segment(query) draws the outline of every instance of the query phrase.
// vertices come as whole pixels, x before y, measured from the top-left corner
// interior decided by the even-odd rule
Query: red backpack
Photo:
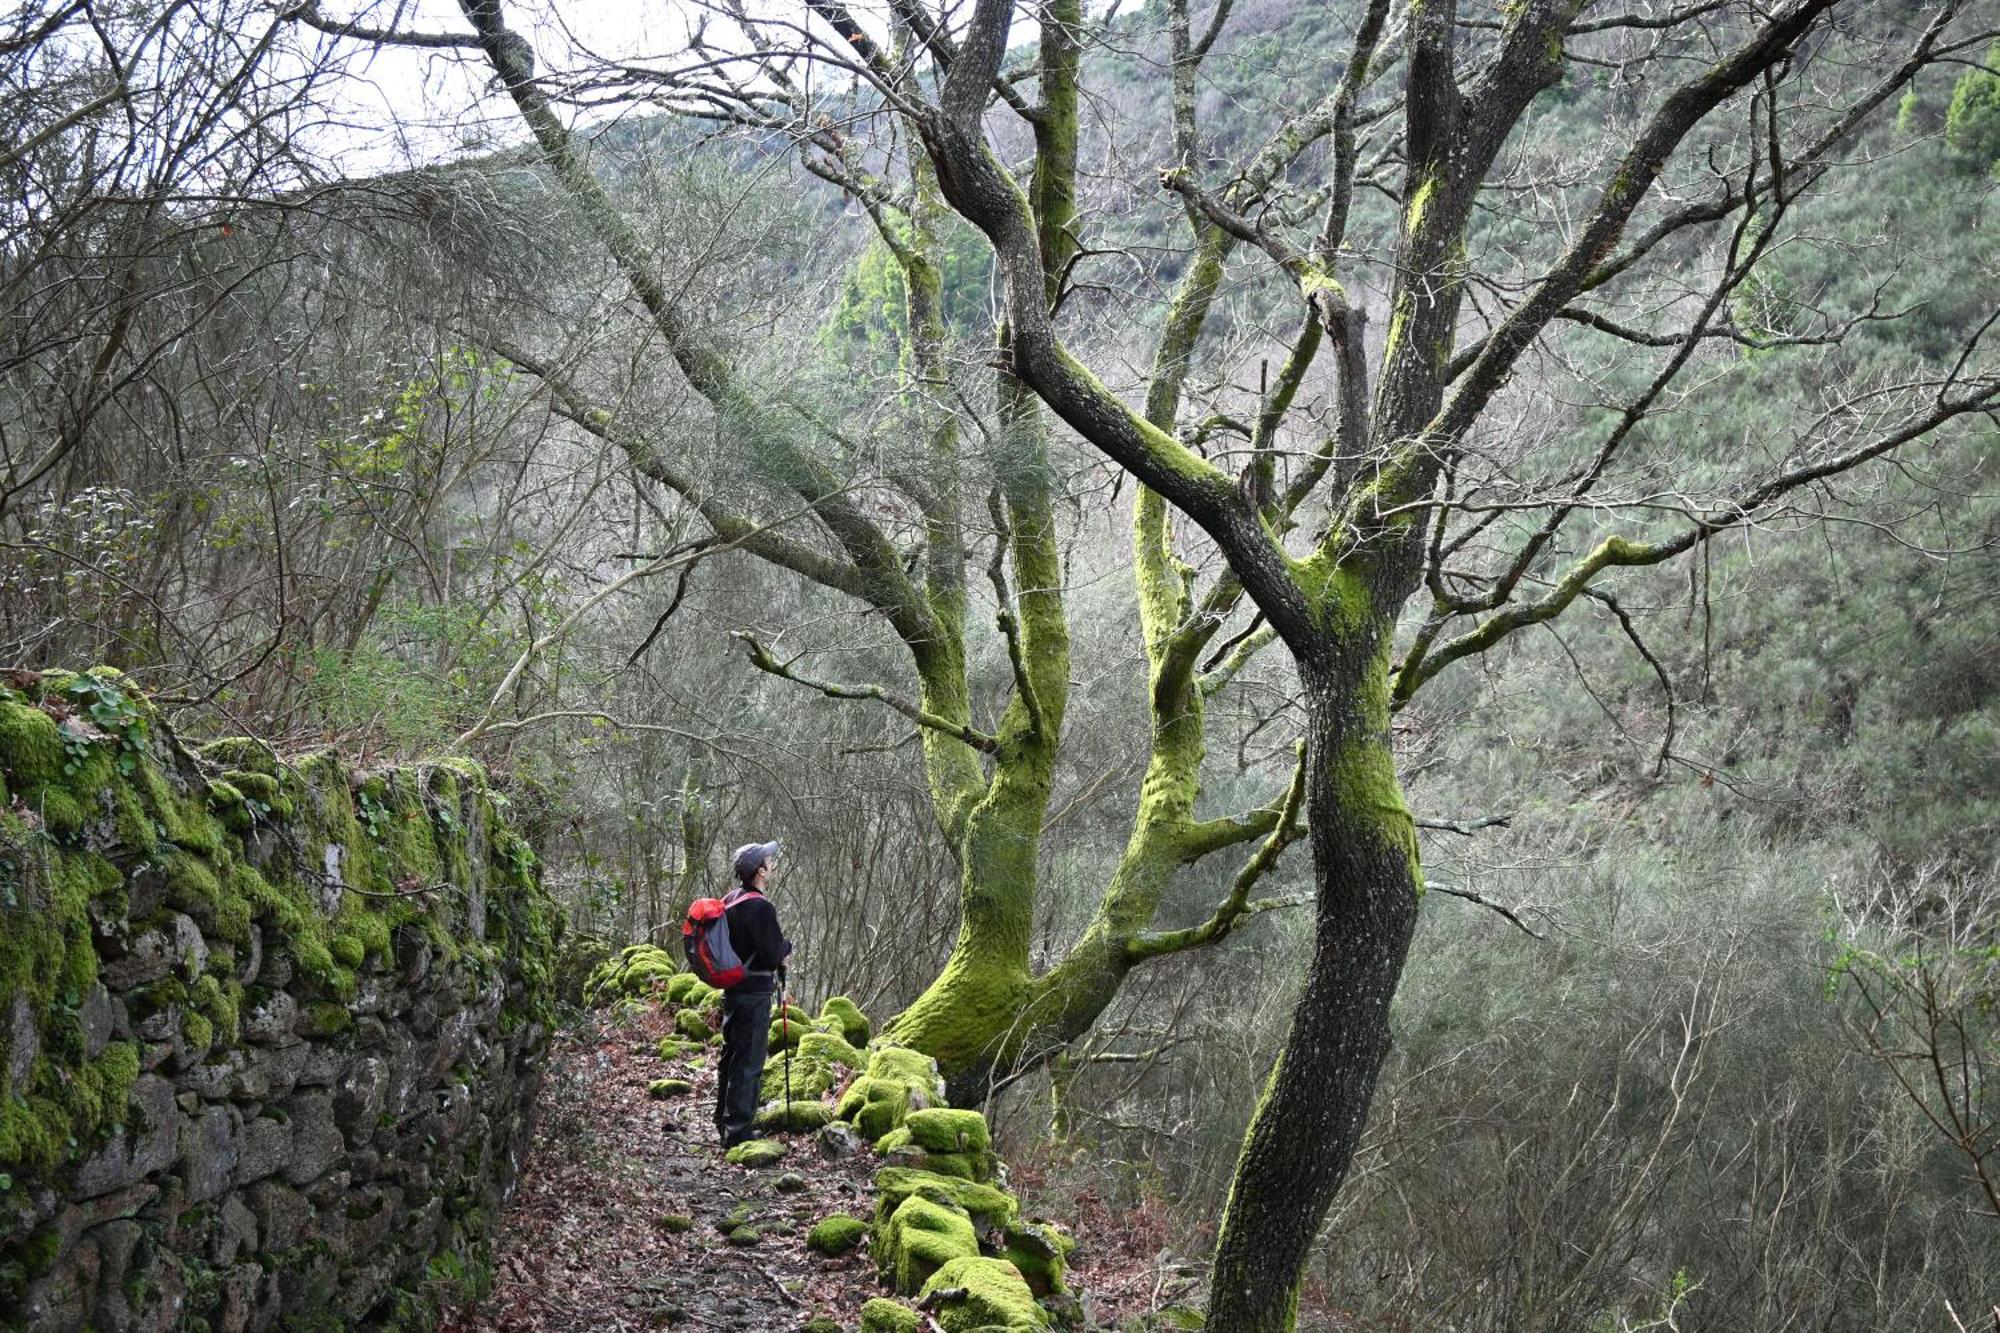
[[[687,912],[682,929],[684,948],[691,970],[707,984],[725,990],[740,984],[747,975],[747,968],[732,942],[726,914],[726,909],[755,894],[751,891],[735,890],[723,898],[705,898],[694,901]]]

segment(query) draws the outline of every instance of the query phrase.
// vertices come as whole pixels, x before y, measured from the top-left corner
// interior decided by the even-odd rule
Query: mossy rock
[[[692,1230],[695,1224],[694,1220],[689,1214],[664,1214],[659,1221],[660,1228],[670,1234],[680,1234]]]
[[[788,1152],[786,1145],[775,1140],[765,1139],[754,1139],[729,1149],[724,1157],[730,1163],[752,1168],[759,1168],[773,1165],[784,1158]]]
[[[784,1099],[787,1094],[787,1063],[789,1063],[789,1092],[791,1100],[809,1100],[825,1096],[838,1084],[848,1070],[860,1070],[867,1062],[866,1057],[834,1033],[805,1032],[788,1061],[775,1050],[767,1062],[760,1083],[760,1100],[766,1102]]]
[[[854,1250],[868,1235],[869,1225],[863,1220],[844,1213],[836,1213],[819,1222],[809,1231],[806,1241],[806,1248],[827,1257],[838,1257]]]
[[[873,1038],[872,1023],[847,996],[835,996],[826,1001],[822,1007],[819,1024],[822,1029],[836,1030],[850,1046],[864,1049]]]
[[[978,1235],[968,1214],[955,1206],[912,1193],[874,1231],[874,1257],[885,1278],[902,1294],[914,1294],[934,1272],[952,1260],[979,1255]]]
[[[581,932],[571,932],[565,934],[557,951],[552,969],[552,983],[556,998],[569,1005],[585,1005],[585,989],[598,968],[611,959],[614,952],[612,945],[601,937]]]
[[[691,1093],[694,1085],[689,1080],[674,1078],[662,1078],[650,1082],[647,1087],[647,1096],[657,1099],[683,1095]]]
[[[760,1230],[754,1226],[745,1225],[736,1228],[729,1233],[726,1238],[728,1244],[739,1247],[747,1247],[757,1245],[762,1238]]]
[[[787,1132],[805,1133],[814,1131],[829,1123],[832,1117],[831,1107],[821,1101],[793,1101],[789,1103],[777,1102],[764,1106],[757,1114],[755,1124],[760,1129]]]
[[[200,746],[198,752],[202,759],[223,769],[244,770],[273,777],[279,773],[279,760],[275,750],[267,743],[256,738],[238,736],[219,738]]]
[[[768,1031],[768,1046],[772,1055],[798,1043],[802,1037],[813,1030],[813,1019],[804,1011],[796,1006],[786,1005],[781,1015],[774,1015]]]
[[[1019,1204],[1013,1196],[991,1185],[912,1168],[891,1166],[882,1168],[875,1176],[878,1221],[889,1216],[909,1197],[916,1195],[949,1205],[965,1212],[982,1232],[1006,1227],[1018,1214]]]
[[[911,1112],[906,1118],[902,1127],[914,1143],[933,1153],[981,1153],[991,1148],[990,1132],[983,1114],[973,1110],[945,1108],[930,1108]]]
[[[922,1316],[916,1311],[895,1301],[880,1297],[871,1299],[862,1306],[860,1333],[920,1333],[924,1326]]]
[[[1121,1323],[1120,1328],[1131,1333],[1200,1333],[1206,1326],[1205,1313],[1192,1307],[1175,1305],[1163,1308]]]
[[[713,1030],[700,1014],[691,1009],[684,1008],[675,1015],[675,1028],[678,1033],[692,1041],[706,1043],[717,1034]]]
[[[807,1182],[801,1174],[795,1171],[788,1171],[780,1176],[775,1183],[776,1189],[781,1193],[796,1193],[804,1191],[807,1187]]]
[[[1075,1247],[1074,1239],[1050,1223],[1016,1219],[1005,1224],[1003,1257],[1013,1263],[1038,1298],[1063,1295],[1069,1292],[1065,1280],[1069,1258]]]
[[[990,1153],[978,1154],[930,1153],[911,1145],[908,1156],[899,1155],[890,1159],[896,1164],[910,1166],[940,1175],[953,1177],[970,1182],[989,1183],[996,1177],[998,1160]]]
[[[676,1035],[661,1038],[656,1049],[657,1057],[663,1060],[685,1059],[699,1057],[705,1054],[707,1048],[703,1042],[691,1041]]]
[[[998,1158],[983,1147],[959,1151],[956,1145],[980,1139],[985,1133],[985,1121],[976,1111],[926,1110],[912,1113],[903,1124],[873,1144],[877,1153],[893,1164],[983,1183],[994,1179],[998,1170]],[[977,1126],[962,1120],[958,1117],[972,1117]]]
[[[715,1228],[725,1235],[741,1226],[750,1224],[754,1219],[758,1211],[755,1202],[751,1200],[743,1200],[732,1206],[730,1210],[715,1220]]]
[[[582,988],[584,1002],[601,1007],[626,999],[651,999],[663,995],[675,976],[683,974],[679,962],[667,951],[651,944],[636,944],[628,947],[611,956],[591,971]]]
[[[1050,1318],[1037,1304],[1027,1283],[1011,1263],[1003,1259],[977,1256],[954,1259],[940,1267],[928,1280],[918,1294],[918,1304],[933,1311],[938,1323],[949,1333],[1004,1330],[1008,1333],[1033,1333],[1050,1328]]]
[[[667,981],[666,996],[674,1004],[706,1010],[719,1002],[722,992],[706,983],[692,971],[683,971]]]
[[[798,1327],[797,1333],[844,1333],[842,1326],[835,1320],[824,1317],[814,1317]]]
[[[899,1127],[910,1112],[940,1105],[944,1100],[944,1087],[934,1059],[907,1048],[889,1047],[873,1049],[865,1072],[851,1084],[836,1107],[836,1118],[852,1123],[872,1143]]]

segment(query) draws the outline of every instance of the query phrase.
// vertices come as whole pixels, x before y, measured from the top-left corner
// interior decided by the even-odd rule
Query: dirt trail
[[[805,1235],[816,1222],[835,1212],[872,1217],[872,1154],[834,1161],[822,1156],[811,1134],[781,1136],[791,1151],[778,1166],[752,1170],[722,1162],[712,1126],[715,1074],[712,1057],[663,1061],[655,1052],[672,1023],[650,1007],[637,1017],[559,1034],[551,1047],[534,1144],[522,1166],[520,1187],[500,1223],[491,1294],[449,1313],[442,1327],[449,1333],[495,1330],[635,1330],[667,1327],[726,1330],[730,1333],[790,1333],[818,1316],[851,1330],[866,1299],[883,1293],[864,1247],[837,1260],[807,1252]],[[754,1206],[758,1243],[740,1247],[727,1242],[715,1222],[744,1201]],[[687,1079],[693,1091],[661,1100],[648,1097],[647,1085],[660,1078]],[[787,1173],[796,1173],[794,1193],[780,1186]],[[692,1219],[683,1231],[670,1218]]]
[[[804,1240],[814,1224],[837,1212],[872,1220],[877,1157],[865,1148],[842,1160],[826,1157],[812,1134],[778,1136],[790,1151],[777,1166],[755,1169],[725,1163],[713,1131],[715,1072],[712,1050],[676,1060],[659,1057],[660,1040],[674,1031],[671,1013],[647,1004],[614,1019],[599,1011],[552,1040],[532,1147],[522,1164],[519,1188],[499,1221],[491,1292],[447,1312],[443,1333],[677,1329],[753,1333],[796,1333],[817,1318],[852,1333],[868,1298],[893,1294],[880,1282],[866,1245],[832,1260],[807,1251]],[[1059,1184],[1028,1163],[1018,1163],[1011,1183],[1031,1215],[1051,1218],[1086,1240],[1072,1256],[1068,1282],[1080,1299],[1084,1329],[1120,1329],[1191,1283],[1165,1246],[1171,1230],[1158,1201],[1113,1203],[1070,1176]],[[716,1223],[745,1203],[759,1237],[754,1245],[731,1244]],[[666,1077],[687,1080],[692,1091],[664,1098],[649,1097],[648,1085]]]

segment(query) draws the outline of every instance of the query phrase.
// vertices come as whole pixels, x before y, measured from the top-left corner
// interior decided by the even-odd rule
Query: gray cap
[[[747,844],[738,848],[732,855],[732,864],[734,872],[738,880],[748,885],[760,868],[778,856],[781,850],[781,842],[775,841]]]

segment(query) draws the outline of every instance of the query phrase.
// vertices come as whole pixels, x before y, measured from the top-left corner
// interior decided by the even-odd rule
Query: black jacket
[[[753,892],[740,897],[726,909],[731,942],[748,970],[745,980],[731,991],[746,993],[770,992],[775,989],[775,970],[783,964],[793,947],[782,935],[775,909],[767,898]]]

